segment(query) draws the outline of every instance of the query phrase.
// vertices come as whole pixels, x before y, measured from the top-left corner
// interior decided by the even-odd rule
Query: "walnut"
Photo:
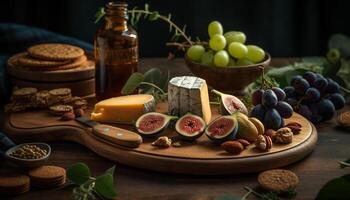
[[[283,127],[285,128],[281,128],[276,131],[276,133],[275,140],[273,140],[277,143],[287,144],[292,142],[293,138],[293,133],[291,129],[287,127]]]
[[[162,136],[160,137],[155,141],[151,144],[154,146],[165,148],[167,148],[171,146],[172,140],[166,136]]]
[[[266,135],[258,135],[255,145],[257,149],[264,151],[269,151],[267,150],[271,149],[272,145],[272,141],[270,137]]]

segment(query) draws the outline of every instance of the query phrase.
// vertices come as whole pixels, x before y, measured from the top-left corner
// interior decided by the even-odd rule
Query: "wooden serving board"
[[[77,142],[87,147],[99,155],[108,159],[128,165],[141,168],[165,172],[192,174],[234,174],[254,172],[274,168],[285,166],[301,159],[308,155],[315,147],[317,140],[317,133],[315,127],[307,120],[300,115],[295,113],[291,118],[286,120],[286,123],[293,121],[298,121],[302,126],[302,131],[293,138],[293,143],[285,145],[278,145],[274,144],[272,149],[267,152],[260,152],[251,145],[239,155],[231,155],[222,150],[219,146],[215,145],[204,135],[194,142],[184,142],[181,147],[171,147],[166,149],[162,149],[152,146],[150,143],[156,139],[145,139],[143,143],[136,149],[132,149],[110,143],[94,136],[91,132],[91,128],[88,128],[73,120],[67,122],[61,121],[57,118],[44,111],[32,111],[28,112],[11,114],[6,117],[4,131],[11,137],[17,141],[49,141],[64,140]],[[161,112],[166,112],[167,106],[165,103],[157,104],[157,110]],[[165,134],[169,136],[175,136],[176,134],[172,129],[166,129]],[[217,107],[212,107],[213,117],[214,118],[219,116]],[[117,126],[133,130],[133,126],[123,125]]]

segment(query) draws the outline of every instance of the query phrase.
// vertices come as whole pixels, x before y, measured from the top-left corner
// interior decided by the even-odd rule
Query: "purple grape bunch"
[[[332,119],[334,115],[336,110],[341,109],[345,104],[345,99],[340,93],[340,88],[339,84],[330,78],[326,78],[319,74],[312,72],[308,71],[302,76],[299,75],[295,76],[291,79],[290,86],[288,86],[283,89],[286,95],[286,102],[291,105],[294,110],[308,119],[315,123],[324,121]]]
[[[254,106],[250,113],[250,116],[259,119],[264,125],[266,129],[272,129],[277,130],[284,126],[284,122],[283,118],[290,118],[293,113],[293,108],[285,101],[286,95],[285,91],[278,87],[274,87],[266,90],[261,89],[254,91],[252,95],[252,102]]]

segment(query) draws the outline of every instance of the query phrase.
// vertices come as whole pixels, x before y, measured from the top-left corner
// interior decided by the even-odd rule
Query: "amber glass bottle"
[[[123,2],[110,2],[106,4],[105,9],[106,14],[104,18],[104,24],[97,30],[94,41],[95,67],[96,65],[95,76],[96,96],[97,100],[100,100],[121,95],[121,89],[131,74],[137,70],[138,60],[138,39],[136,31],[129,27],[127,23],[128,16],[127,13],[127,4]]]

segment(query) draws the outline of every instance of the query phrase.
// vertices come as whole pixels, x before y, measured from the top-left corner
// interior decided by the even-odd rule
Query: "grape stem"
[[[347,94],[350,94],[350,90],[341,86],[340,85],[340,89]]]
[[[186,40],[189,45],[192,45],[193,43],[189,37],[184,33],[182,29],[181,29],[174,23],[165,16],[159,14],[158,17],[159,18],[164,21],[170,24],[170,26],[174,27],[177,31],[177,32],[181,34],[184,39]],[[147,15],[151,15],[155,12],[148,11],[146,10],[135,10],[137,9],[129,11],[127,12],[130,13],[132,12],[137,13],[141,13]]]
[[[224,94],[214,89],[210,91],[217,95],[221,97],[223,94],[224,96]]]
[[[168,42],[167,41],[166,46],[170,47],[174,47],[183,51],[187,50],[185,49],[191,47],[191,43],[190,45],[188,42],[177,43],[179,42]],[[200,41],[196,42],[193,42],[192,46],[193,45],[195,45],[196,44],[204,46],[208,46],[208,42]]]

